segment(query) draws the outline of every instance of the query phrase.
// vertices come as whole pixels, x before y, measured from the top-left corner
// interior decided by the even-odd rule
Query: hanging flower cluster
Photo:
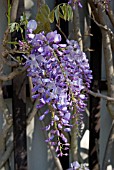
[[[87,91],[90,86],[91,81],[92,77],[90,68],[89,67],[88,59],[86,57],[85,53],[82,52],[77,42],[73,40],[67,40],[65,44],[61,44],[61,35],[56,32],[58,31],[53,31],[46,34],[43,32],[36,34],[33,33],[37,26],[36,20],[31,20],[28,24],[27,43],[30,48],[30,54],[26,58],[26,66],[29,66],[28,70],[28,76],[32,77],[32,80],[34,87],[31,92],[34,92],[33,99],[39,98],[39,103],[36,107],[39,109],[45,106],[48,107],[40,117],[41,122],[46,116],[47,114],[51,114],[51,122],[44,129],[49,132],[50,135],[46,142],[50,142],[53,145],[55,145],[58,156],[62,156],[63,154],[62,149],[67,150],[69,145],[68,141],[63,132],[70,132],[73,126],[72,123],[72,119],[77,118],[75,123],[76,123],[78,128],[80,117],[80,112],[84,111],[86,107],[87,94],[86,90]],[[20,41],[20,43],[22,49],[22,44]]]

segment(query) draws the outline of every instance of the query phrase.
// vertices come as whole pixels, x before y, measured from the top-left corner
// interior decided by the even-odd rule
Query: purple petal
[[[70,132],[72,130],[69,128],[65,128],[64,131],[66,132]]]
[[[39,120],[42,121],[44,119],[45,115],[43,115],[39,117]]]

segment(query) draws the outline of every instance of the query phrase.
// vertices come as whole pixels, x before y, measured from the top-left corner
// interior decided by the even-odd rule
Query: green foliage
[[[38,13],[36,17],[36,20],[38,24],[37,30],[36,28],[35,33],[38,33],[42,31],[48,32],[51,31],[51,22],[52,24],[55,20],[58,23],[60,19],[61,18],[66,21],[68,21],[72,20],[73,16],[73,12],[71,6],[69,4],[65,3],[62,3],[58,5],[51,11],[50,12],[50,8],[47,6],[49,5],[43,4],[41,7],[38,11]],[[10,31],[11,33],[15,31],[19,32],[18,31],[20,30],[23,35],[23,25],[26,30],[26,27],[28,22],[25,14],[22,14],[24,15],[20,17],[20,23],[15,22],[13,23],[9,23]],[[9,10],[9,14],[10,16],[10,12]]]
[[[20,21],[18,24],[17,22],[9,23],[10,33],[15,32],[13,31],[17,31],[17,33],[20,29],[21,33],[23,33],[23,27],[22,29],[23,25],[25,29],[26,27],[28,22],[25,14],[23,13],[24,14],[20,17]]]
[[[18,32],[20,28],[20,24],[16,22],[11,23],[9,24],[10,32],[11,33],[15,31],[17,31]],[[22,28],[21,31],[23,32]]]
[[[53,10],[49,13],[48,17],[51,24],[52,23],[54,22],[54,10]]]
[[[11,33],[15,31],[18,31],[16,32],[20,31],[22,36],[23,41],[24,40],[23,31],[23,29],[26,29],[28,21],[25,14],[23,13],[24,14],[20,17],[20,21],[18,24],[17,22],[9,23],[10,34]]]
[[[72,20],[73,16],[73,12],[71,6],[69,4],[65,3],[62,3],[58,5],[51,11],[50,12],[50,8],[47,6],[49,5],[43,4],[41,7],[38,11],[38,13],[36,17],[36,22],[37,20],[38,25],[37,29],[33,32],[38,33],[42,31],[45,31],[46,33],[51,31],[51,22],[52,24],[55,20],[58,23],[60,19],[62,19],[66,21],[68,21]],[[23,13],[24,14],[20,17],[20,21],[19,23],[15,22],[14,23],[10,23],[10,13],[11,7],[9,3],[9,9],[8,16],[10,32],[11,33],[15,31],[20,31],[22,35],[23,40],[24,39],[23,34],[23,28],[26,29],[28,21],[25,14]]]
[[[28,21],[26,16],[24,12],[23,14],[20,18],[20,23],[21,27],[23,25],[26,29]]]
[[[58,23],[60,18],[65,19],[63,20],[68,21],[72,20],[73,16],[73,12],[71,6],[70,5],[66,3],[64,3],[57,5],[50,13],[50,15],[48,16],[51,23],[55,22],[54,21],[54,16],[55,18],[57,23]]]
[[[66,3],[62,3],[62,4],[57,5],[51,12],[47,4],[42,5],[42,7],[40,8],[36,17],[36,21],[38,22],[38,27],[36,31],[34,32],[37,33],[38,33],[42,31],[48,32],[51,31],[51,27],[50,24],[54,22],[56,19],[57,24],[59,22],[60,18],[65,19],[63,20],[68,21],[72,20],[73,16],[73,12],[71,7],[70,5]]]
[[[49,5],[44,4],[44,6],[43,4],[41,8],[40,8],[36,17],[36,21],[38,22],[38,26],[35,32],[36,33],[38,33],[42,31],[49,32],[51,30],[50,21],[48,17],[50,14],[50,10],[48,6]]]

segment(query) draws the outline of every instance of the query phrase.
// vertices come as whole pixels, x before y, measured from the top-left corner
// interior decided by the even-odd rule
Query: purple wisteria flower
[[[70,170],[89,170],[86,166],[85,164],[80,164],[76,161],[72,163],[71,164],[71,168],[67,169]]]
[[[89,67],[88,59],[87,59],[85,54],[81,51],[77,41],[71,40],[67,40],[65,44],[61,44],[61,35],[56,32],[58,31],[53,31],[46,34],[43,32],[36,34],[32,32],[36,27],[35,21],[31,20],[33,21],[29,21],[28,27],[29,31],[26,37],[29,47],[30,46],[31,50],[30,54],[26,58],[26,66],[29,66],[28,70],[28,74],[31,78],[34,86],[32,90],[34,93],[33,98],[39,98],[39,103],[37,106],[38,109],[48,105],[48,109],[44,111],[44,113],[38,118],[42,121],[45,118],[47,114],[51,114],[51,121],[47,126],[46,124],[45,130],[50,132],[50,137],[45,142],[51,142],[56,148],[58,156],[62,156],[63,154],[62,150],[68,148],[69,144],[67,139],[64,135],[62,131],[70,133],[73,126],[71,123],[71,119],[77,118],[77,127],[80,120],[81,120],[80,116],[80,112],[84,111],[86,107],[87,91],[90,87],[91,80],[92,78],[91,71]]]

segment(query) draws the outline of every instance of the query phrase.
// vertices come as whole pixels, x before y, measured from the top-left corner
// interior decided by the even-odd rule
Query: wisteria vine
[[[64,134],[64,132],[70,132],[74,124],[72,124],[72,119],[76,118],[76,123],[77,127],[76,134],[78,131],[78,126],[80,121],[82,117],[80,113],[84,111],[87,105],[86,103],[87,97],[87,91],[90,87],[92,77],[91,72],[88,61],[85,54],[81,51],[77,41],[71,40],[66,40],[66,44],[61,44],[61,35],[56,32],[58,31],[53,31],[46,34],[43,32],[35,35],[34,31],[37,27],[37,24],[35,20],[28,21],[27,29],[27,33],[26,37],[27,43],[20,42],[20,48],[24,51],[26,47],[30,52],[29,56],[25,56],[26,60],[26,66],[30,68],[27,69],[28,73],[28,76],[32,77],[32,81],[34,86],[32,92],[35,94],[32,96],[34,99],[39,98],[39,103],[37,106],[38,109],[44,107],[45,109],[44,113],[38,118],[42,121],[45,118],[47,114],[51,115],[51,120],[49,124],[45,128],[46,131],[49,132],[49,138],[45,141],[51,143],[51,145],[54,145],[58,156],[63,156],[63,149],[65,150],[69,149],[69,144],[67,139]],[[65,152],[64,155],[68,155]]]

